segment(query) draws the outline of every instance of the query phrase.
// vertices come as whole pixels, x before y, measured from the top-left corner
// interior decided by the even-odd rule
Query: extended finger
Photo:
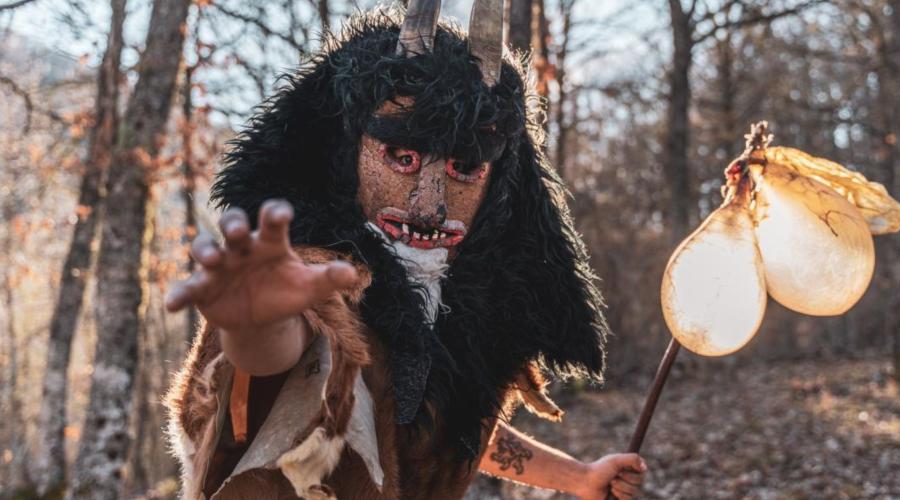
[[[165,301],[165,305],[168,311],[173,312],[180,310],[192,303],[197,303],[203,296],[209,283],[209,278],[207,274],[201,271],[193,274],[186,280],[179,283],[175,284],[167,295]]]
[[[246,213],[242,210],[238,208],[229,208],[223,215],[220,220],[220,228],[225,240],[227,250],[243,253],[247,252],[251,246],[250,227]]]
[[[165,307],[170,312],[177,312],[189,304],[188,295],[189,297],[189,291],[187,287],[184,283],[175,283],[165,297]]]
[[[202,234],[194,239],[191,248],[191,254],[196,261],[206,268],[214,268],[218,266],[222,263],[222,252],[218,245],[210,235],[206,234]]]
[[[288,243],[288,226],[294,215],[292,206],[284,200],[268,200],[263,205],[260,211],[259,220],[259,233],[260,239],[275,243]]]

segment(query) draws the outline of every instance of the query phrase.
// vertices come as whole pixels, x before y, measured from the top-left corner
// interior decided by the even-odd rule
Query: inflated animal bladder
[[[873,235],[900,231],[900,203],[890,197],[884,187],[838,164],[789,148],[769,148],[765,121],[753,126],[745,152],[726,169],[725,202],[679,245],[671,257],[662,280],[661,295],[664,317],[677,342],[699,355],[718,356],[732,353],[750,341],[760,326],[766,307],[767,295],[788,308],[808,315],[827,316],[843,314],[860,300],[872,280],[875,262]]]
[[[753,213],[756,225],[756,235],[763,264],[769,294],[777,301],[789,309],[810,315],[827,316],[843,314],[860,299],[868,287],[873,275],[875,260],[874,243],[867,223],[859,209],[834,190],[818,181],[800,174],[778,163],[768,162],[764,165],[752,165],[749,171],[756,185]]]
[[[753,225],[753,220],[747,206],[749,201],[749,182],[745,181],[742,193],[729,199],[706,219],[699,228],[682,242],[671,257],[664,274],[661,291],[662,305],[665,320],[673,335],[683,346],[695,353],[707,356],[727,355],[741,348],[754,336],[760,325],[766,308],[766,283]]]
[[[662,280],[661,295],[664,318],[673,335],[664,354],[627,449],[637,454],[641,447],[661,393],[681,346],[701,355],[716,356],[730,354],[746,345],[758,331],[766,309],[767,293],[790,309],[812,315],[835,315],[844,313],[860,299],[872,279],[874,264],[873,234],[886,234],[900,231],[900,205],[882,186],[838,164],[791,148],[770,147],[766,121],[752,125],[745,151],[725,169],[724,203],[681,243],[670,258]]]

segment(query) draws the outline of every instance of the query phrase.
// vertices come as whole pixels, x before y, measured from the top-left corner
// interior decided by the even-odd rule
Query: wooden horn
[[[401,30],[397,47],[397,54],[409,57],[430,52],[432,49],[441,6],[441,0],[410,0]]]
[[[484,82],[490,87],[494,85],[499,81],[502,61],[503,37],[503,19],[504,15],[503,0],[475,0],[470,17],[468,35],[470,53],[478,59]]]

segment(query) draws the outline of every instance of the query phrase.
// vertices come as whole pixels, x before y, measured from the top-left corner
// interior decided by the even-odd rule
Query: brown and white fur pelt
[[[340,459],[355,404],[354,387],[361,383],[360,368],[369,363],[365,326],[360,320],[356,308],[371,280],[369,272],[362,266],[356,266],[361,278],[354,288],[334,296],[303,314],[314,333],[326,337],[330,346],[331,368],[321,396],[321,407],[304,439],[279,457],[276,463],[299,497],[309,498],[330,498],[329,488],[321,484],[322,479],[336,467]],[[214,325],[205,325],[198,336],[183,367],[177,374],[166,399],[169,416],[168,432],[172,450],[182,465],[182,498],[203,498],[203,466],[215,449],[215,440],[225,411],[219,403],[226,400],[234,369],[223,354],[217,329]],[[339,256],[321,249],[303,248],[297,250],[303,260],[310,263],[331,261]]]

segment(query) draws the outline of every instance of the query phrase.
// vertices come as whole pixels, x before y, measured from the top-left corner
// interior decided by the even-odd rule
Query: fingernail
[[[647,466],[644,460],[642,458],[640,461],[640,465],[641,471],[645,471],[647,470]]]

